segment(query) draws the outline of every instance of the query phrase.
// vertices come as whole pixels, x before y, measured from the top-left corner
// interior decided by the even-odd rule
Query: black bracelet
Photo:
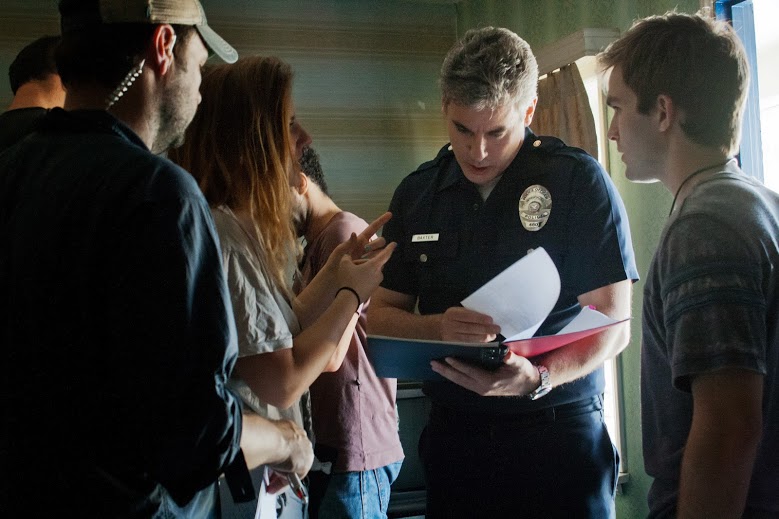
[[[348,286],[344,286],[340,288],[339,288],[336,293],[336,298],[338,294],[339,293],[344,290],[351,292],[357,299],[358,303],[356,312],[358,312],[362,304],[361,298],[360,297],[356,290]]]

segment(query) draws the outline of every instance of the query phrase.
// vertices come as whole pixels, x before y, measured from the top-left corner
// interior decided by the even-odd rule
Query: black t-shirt
[[[0,114],[0,152],[14,144],[33,131],[37,125],[47,113],[47,109],[39,107],[30,107],[10,110]]]

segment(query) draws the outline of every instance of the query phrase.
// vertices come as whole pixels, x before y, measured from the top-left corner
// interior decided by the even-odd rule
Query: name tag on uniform
[[[439,240],[439,233],[430,233],[428,234],[418,234],[412,235],[412,242],[433,242]]]

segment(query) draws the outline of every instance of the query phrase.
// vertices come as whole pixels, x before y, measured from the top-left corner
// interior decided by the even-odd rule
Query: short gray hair
[[[538,70],[537,62],[527,42],[510,30],[503,28],[486,27],[467,31],[463,38],[452,47],[443,62],[439,83],[442,94],[442,103],[444,107],[453,102],[460,105],[479,109],[488,108],[493,109],[513,102],[522,107],[526,107],[537,96]]]

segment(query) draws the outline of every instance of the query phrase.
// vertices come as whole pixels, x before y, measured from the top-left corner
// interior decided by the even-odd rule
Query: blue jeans
[[[400,472],[402,460],[376,469],[358,472],[331,473],[318,513],[319,517],[330,519],[371,519],[386,518],[390,495],[390,488]]]

